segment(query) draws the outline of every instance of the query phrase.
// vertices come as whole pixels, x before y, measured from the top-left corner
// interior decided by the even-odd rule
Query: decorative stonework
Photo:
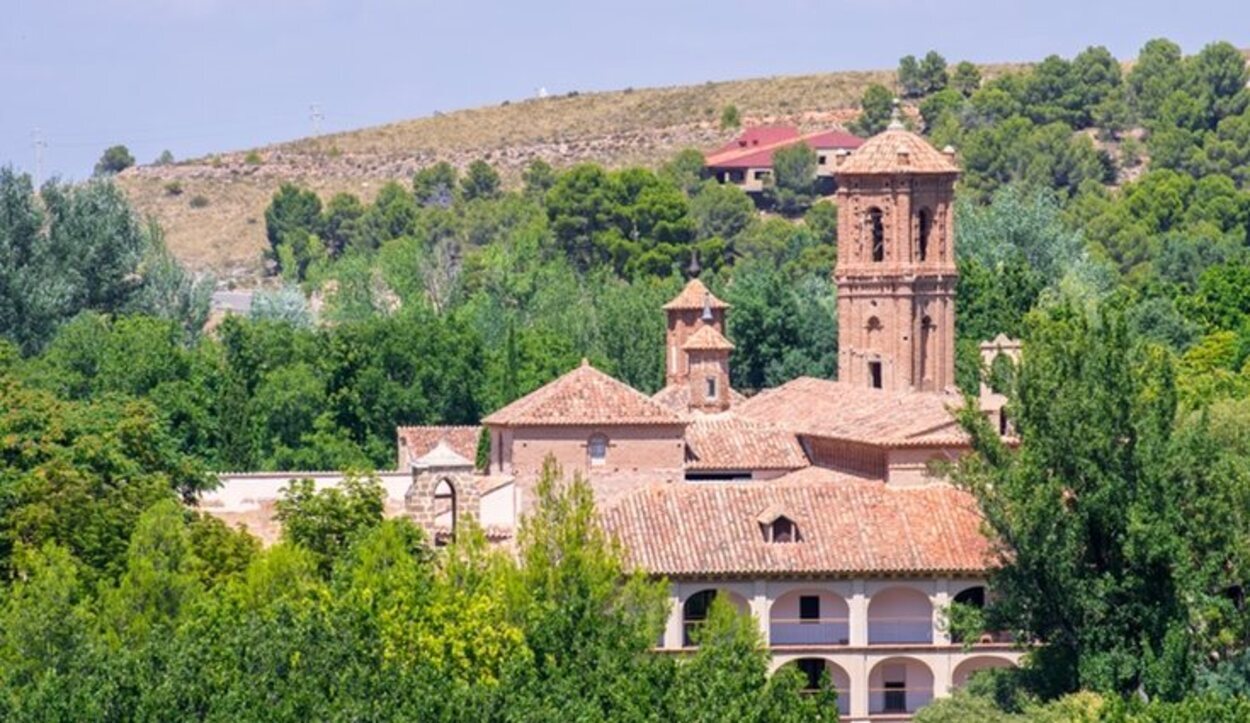
[[[480,520],[480,496],[473,464],[454,452],[442,441],[430,452],[412,464],[412,483],[405,495],[405,512],[414,522],[436,539],[438,534],[448,532],[454,535],[459,523],[466,519]]]

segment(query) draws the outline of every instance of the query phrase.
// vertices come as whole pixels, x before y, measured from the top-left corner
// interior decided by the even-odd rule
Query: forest
[[[663,384],[663,306],[693,269],[731,308],[732,385],[747,394],[804,375],[836,375],[836,206],[817,197],[803,152],[782,161],[761,209],[741,191],[702,178],[702,154],[688,149],[657,169],[531,164],[518,188],[506,188],[486,159],[461,170],[437,163],[368,200],[283,185],[264,214],[271,276],[247,313],[207,327],[212,279],[189,273],[165,249],[160,228],[137,215],[105,174],[84,184],[46,183],[0,168],[0,716],[13,720],[264,719],[581,720],[812,720],[830,716],[832,690],[801,696],[796,676],[770,676],[755,626],[721,609],[690,660],[650,654],[664,617],[663,583],[639,576],[597,528],[587,487],[552,468],[513,558],[493,550],[476,534],[436,550],[410,522],[382,519],[380,493],[368,472],[393,465],[396,425],[470,423],[572,368],[581,357],[647,393]],[[1151,40],[1127,71],[1102,47],[984,80],[971,64],[907,56],[898,67],[910,125],[937,146],[955,146],[963,171],[957,195],[957,369],[961,389],[973,394],[983,376],[1009,394],[1020,447],[1008,451],[971,416],[962,420],[977,442],[950,474],[979,500],[991,538],[1010,560],[990,580],[996,601],[983,612],[951,610],[951,625],[993,626],[1042,643],[1021,671],[980,676],[968,690],[923,710],[920,720],[1244,720],[1250,713],[1250,612],[1245,609],[1250,547],[1250,75],[1236,47],[1217,42],[1186,58],[1172,41]],[[284,541],[269,548],[184,506],[222,470],[358,470],[359,480],[336,492],[292,488],[283,503]],[[1026,341],[1020,368],[981,369],[977,345],[1001,332]],[[855,131],[873,134],[888,122],[894,93],[879,85],[866,90]]]

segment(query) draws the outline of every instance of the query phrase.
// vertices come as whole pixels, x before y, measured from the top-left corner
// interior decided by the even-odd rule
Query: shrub
[[[189,204],[191,208],[198,209],[206,207],[211,203],[206,196],[197,194],[190,199]]]
[[[247,153],[244,159],[244,162],[249,165],[261,165],[263,161],[259,153],[253,150]]]
[[[182,194],[184,189],[179,181],[170,181],[163,186],[164,190],[167,195],[172,196],[178,196]]]
[[[725,106],[721,113],[720,124],[722,129],[729,129],[741,127],[741,120],[740,113],[735,105],[731,104]]]

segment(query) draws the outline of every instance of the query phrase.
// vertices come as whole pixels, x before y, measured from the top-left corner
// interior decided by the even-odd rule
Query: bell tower
[[[835,158],[839,244],[835,280],[838,291],[838,373],[840,380],[856,385],[899,391],[941,391],[954,385],[954,301],[957,276],[954,251],[953,194],[959,172],[951,147],[942,152],[904,128],[895,109],[895,116],[888,128],[848,155],[845,151]]]

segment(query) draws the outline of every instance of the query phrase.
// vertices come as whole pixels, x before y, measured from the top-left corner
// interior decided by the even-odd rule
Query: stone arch
[[[477,479],[470,470],[426,467],[414,467],[412,483],[406,493],[404,502],[405,512],[415,523],[427,532],[436,544],[441,544],[454,537],[456,531],[466,519],[480,520],[480,492],[477,485]]]
[[[691,594],[684,599],[682,605],[683,646],[691,647],[696,645],[691,635],[706,621],[713,599],[723,595],[733,604],[740,614],[749,614],[749,605],[745,598],[729,590],[714,588],[706,588]]]
[[[774,675],[784,669],[793,668],[798,669],[805,677],[804,692],[814,691],[818,688],[823,675],[828,674],[830,684],[837,694],[837,707],[841,716],[846,716],[850,714],[850,677],[847,671],[838,664],[827,658],[814,656],[797,658],[785,662],[774,671]]]
[[[922,262],[926,261],[929,253],[932,248],[931,241],[933,222],[933,212],[927,207],[923,207],[918,211],[917,218],[917,260]]]
[[[868,678],[869,714],[911,714],[932,701],[934,694],[934,674],[927,664],[918,659],[905,656],[897,656],[882,660],[872,667]]]
[[[843,597],[831,591],[815,588],[798,588],[787,592],[774,600],[769,608],[770,643],[774,645],[845,645],[849,643],[849,605]]]
[[[880,207],[870,206],[865,213],[865,227],[870,253],[871,260],[876,263],[885,261],[886,252],[885,247],[886,241],[885,236],[884,213]]]
[[[445,476],[439,478],[436,482],[433,494],[435,522],[436,527],[448,528],[454,536],[457,526],[457,496],[456,487],[451,478]]]
[[[915,588],[904,586],[895,586],[878,591],[870,598],[868,610],[868,644],[933,643],[933,609],[931,601],[927,594]]]
[[[985,670],[1016,667],[1016,662],[1003,657],[986,655],[978,655],[967,659],[959,663],[952,673],[952,686],[956,688],[963,688],[975,673]]]

